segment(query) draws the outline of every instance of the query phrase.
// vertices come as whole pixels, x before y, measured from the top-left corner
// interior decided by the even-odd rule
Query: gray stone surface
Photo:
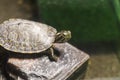
[[[59,53],[60,51],[60,56],[58,61],[56,62],[52,61],[47,57],[49,56],[44,56],[36,58],[31,59],[33,58],[31,57],[30,59],[26,58],[22,59],[16,58],[10,58],[8,62],[7,69],[8,73],[9,71],[10,76],[14,77],[15,80],[65,80],[70,76],[71,76],[73,72],[74,72],[84,63],[89,59],[89,56],[85,53],[76,48],[68,43],[59,43],[61,44],[56,44],[54,45],[56,50],[58,50]]]

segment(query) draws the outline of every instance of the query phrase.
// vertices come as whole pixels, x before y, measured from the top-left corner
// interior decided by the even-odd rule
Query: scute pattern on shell
[[[52,27],[45,24],[40,23],[27,20],[21,19],[9,19],[8,21],[4,21],[3,24],[0,24],[0,45],[6,49],[11,51],[23,53],[38,53],[43,51],[49,48],[53,43],[55,39],[55,36],[57,32],[55,28]]]

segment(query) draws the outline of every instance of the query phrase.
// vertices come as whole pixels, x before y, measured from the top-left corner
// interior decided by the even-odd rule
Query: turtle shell
[[[52,27],[45,24],[40,23],[27,20],[21,19],[10,19],[6,21],[5,21],[1,24],[0,25],[0,46],[4,47],[7,50],[15,52],[24,53],[38,53],[44,51],[52,46],[53,42],[54,42],[56,33],[57,33],[56,29]]]

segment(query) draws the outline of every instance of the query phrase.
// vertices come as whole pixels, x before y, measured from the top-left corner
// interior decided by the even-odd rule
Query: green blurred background
[[[85,48],[88,46],[89,50],[91,45],[92,47],[94,44],[101,45],[101,41],[103,45],[107,43],[110,44],[112,43],[112,49],[114,49],[117,54],[117,56],[119,59],[120,61],[120,0],[37,0],[38,9],[39,11],[39,15],[41,18],[42,22],[50,25],[56,28],[58,31],[66,29],[67,30],[71,30],[72,34],[72,38],[70,41],[70,43],[82,49],[81,46],[86,45]],[[84,48],[83,49],[84,51]]]
[[[114,6],[114,2],[118,1],[119,3],[119,0],[37,0],[37,2],[39,9],[40,13],[39,13],[42,18],[42,20],[43,22],[52,26],[58,29],[58,31],[65,29],[71,30],[72,34],[72,38],[71,42],[75,44],[84,43],[96,42],[105,41],[111,41],[118,40],[120,35],[118,23],[118,18],[116,12],[116,6]]]

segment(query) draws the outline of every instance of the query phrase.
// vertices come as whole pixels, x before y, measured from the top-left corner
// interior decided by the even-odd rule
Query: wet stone
[[[40,56],[36,54],[37,57],[35,59],[35,55],[32,59],[32,57],[26,58],[28,57],[20,58],[16,58],[14,57],[9,59],[8,61],[6,70],[10,77],[14,78],[14,80],[65,80],[71,77],[75,71],[76,71],[81,68],[84,63],[88,61],[89,57],[90,56],[80,50],[76,48],[68,43],[62,43],[58,44],[54,44],[55,48],[55,50],[58,50],[54,52],[56,53],[57,55],[59,51],[60,52],[59,54],[59,58],[57,62],[52,61],[47,57],[49,56]],[[82,70],[83,72],[85,71],[83,70]]]

